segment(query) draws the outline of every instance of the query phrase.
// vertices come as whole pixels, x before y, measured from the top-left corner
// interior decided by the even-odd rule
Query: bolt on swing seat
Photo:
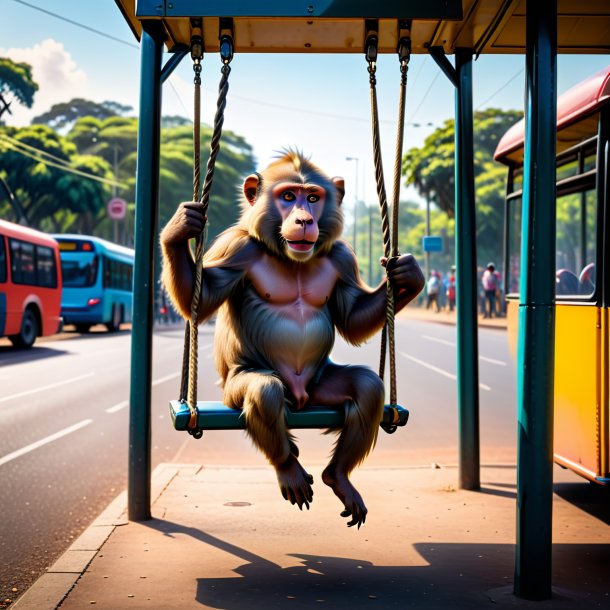
[[[219,401],[199,401],[195,399],[197,368],[195,364],[189,376],[187,372],[187,352],[196,359],[197,345],[196,323],[197,319],[198,297],[194,293],[191,320],[186,329],[183,365],[183,386],[180,399],[170,401],[170,413],[174,428],[179,431],[188,431],[194,438],[201,438],[204,430],[245,430],[246,422],[241,410],[231,408]],[[389,434],[394,433],[398,427],[406,426],[409,418],[409,410],[397,404],[394,347],[394,303],[393,290],[388,286],[388,320],[382,334],[382,354],[380,376],[382,380],[385,361],[386,341],[389,335],[390,343],[390,404],[385,404],[379,427]],[[216,157],[218,153],[228,86],[229,64],[233,55],[232,27],[221,28],[220,51],[223,68],[210,154],[201,200],[207,210]],[[288,403],[285,409],[286,426],[290,429],[332,429],[344,427],[346,410],[343,406],[307,406],[299,410],[293,409]],[[191,45],[191,54],[194,62],[195,84],[194,141],[195,145],[194,176],[194,199],[198,199],[199,183],[199,151],[201,64],[203,53],[201,32],[195,29]],[[404,101],[407,66],[410,54],[409,26],[402,33],[399,45],[402,78],[399,117],[400,148],[397,147],[397,156],[401,155],[404,118]],[[372,94],[375,98],[373,105],[373,130],[375,147],[379,150],[379,124],[376,107],[374,68],[377,50],[377,33],[370,33],[366,44]],[[388,260],[398,255],[397,242],[398,195],[395,175],[395,197],[393,215],[394,232],[393,236],[394,248],[391,252],[389,231],[384,231],[385,254]],[[388,225],[387,203],[379,154],[375,159],[377,170],[382,223]],[[203,234],[196,252],[196,268],[200,274],[204,238]],[[184,389],[188,382],[188,399]]]

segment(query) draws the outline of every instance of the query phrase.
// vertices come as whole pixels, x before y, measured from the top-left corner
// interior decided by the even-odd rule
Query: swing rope
[[[202,266],[207,230],[207,220],[200,235],[196,238],[195,257],[195,273],[191,307],[191,316],[186,329],[181,383],[180,400],[187,403],[190,410],[189,431],[198,439],[203,433],[198,428],[197,419],[198,345],[198,318],[202,279]],[[220,55],[222,63],[220,84],[209,155],[200,201],[203,206],[203,212],[206,217],[215,169],[216,160],[219,153],[226,102],[229,86],[228,79],[231,71],[230,64],[233,57],[233,41],[231,35],[223,34],[220,43]],[[198,199],[200,179],[200,114],[201,60],[204,51],[199,52],[196,43],[192,45],[195,75],[194,80],[195,89],[194,100],[194,164],[193,183],[194,200]]]
[[[366,58],[368,66],[371,101],[371,110],[374,160],[376,184],[381,216],[384,250],[384,255],[387,260],[386,273],[395,259],[399,256],[398,243],[398,221],[402,154],[404,135],[405,107],[408,65],[411,51],[410,38],[401,38],[398,45],[398,54],[400,62],[401,79],[394,170],[391,232],[382,160],[376,85],[377,35],[369,35],[366,46]],[[386,320],[381,336],[379,376],[384,380],[386,357],[389,343],[390,393],[390,405],[397,406],[395,340],[395,298],[394,291],[389,279],[386,279]]]

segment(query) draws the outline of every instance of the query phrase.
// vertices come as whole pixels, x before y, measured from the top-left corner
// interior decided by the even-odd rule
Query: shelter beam
[[[553,418],[555,294],[556,173],[555,166],[556,147],[557,29],[557,0],[541,0],[526,3],[526,78],[525,147],[522,212],[521,277],[517,366],[518,376],[517,515],[517,537],[514,592],[520,597],[535,600],[551,598],[553,459]]]
[[[474,170],[472,69],[473,49],[456,49],[455,56],[456,93],[455,98],[455,152],[456,156],[455,177],[455,213],[456,271],[458,408],[459,434],[459,484],[462,489],[478,490],[480,486],[479,400],[477,300],[475,193]]]
[[[159,22],[145,20],[142,24],[140,96],[138,135],[135,224],[135,251],[131,357],[128,493],[128,516],[130,520],[139,521],[151,519],[151,399],[152,377],[152,338],[154,291],[155,287],[154,270],[155,237],[157,233],[161,107],[161,61],[163,41],[163,32]]]

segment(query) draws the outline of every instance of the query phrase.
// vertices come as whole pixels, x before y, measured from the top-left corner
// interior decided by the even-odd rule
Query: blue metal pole
[[[130,423],[129,432],[128,511],[129,520],[150,520],[151,438],[152,329],[153,325],[154,273],[153,265],[157,228],[159,183],[159,161],[161,106],[161,69],[162,33],[157,21],[144,21],[141,39],[141,65],[136,190],[134,290],[131,350]]]
[[[462,489],[478,490],[480,486],[479,415],[479,392],[478,367],[476,239],[473,132],[472,70],[472,49],[455,49],[456,71],[455,165],[456,271],[457,339],[458,407],[459,435],[459,484]]]
[[[517,538],[514,592],[521,597],[534,600],[551,598],[553,423],[555,256],[555,204],[557,4],[556,0],[541,0],[526,3],[526,76],[525,145],[521,259],[521,277],[518,348],[518,450],[517,473]]]

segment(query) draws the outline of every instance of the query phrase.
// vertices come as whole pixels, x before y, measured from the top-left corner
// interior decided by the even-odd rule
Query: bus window
[[[558,297],[565,296],[589,296],[593,293],[594,287],[590,274],[580,282],[580,276],[584,269],[596,259],[596,191],[592,189],[587,191],[568,194],[557,197],[556,270],[556,293]]]
[[[52,249],[44,246],[36,246],[36,263],[37,285],[43,287],[55,288],[57,285],[57,273],[55,255]]]
[[[509,237],[508,248],[508,259],[506,269],[507,279],[506,294],[518,294],[520,290],[520,284],[519,279],[520,275],[521,219],[522,214],[521,195],[511,197],[508,201],[508,233]]]
[[[0,234],[0,283],[5,283],[7,280],[6,255],[5,242],[4,237]]]
[[[89,287],[95,284],[97,274],[98,256],[92,253],[81,254],[81,257],[77,260],[67,260],[62,255],[61,262],[63,283],[63,287],[74,288]]]
[[[32,286],[36,285],[35,261],[34,254],[34,245],[17,239],[9,239],[9,245],[11,253],[11,278],[13,283]]]

